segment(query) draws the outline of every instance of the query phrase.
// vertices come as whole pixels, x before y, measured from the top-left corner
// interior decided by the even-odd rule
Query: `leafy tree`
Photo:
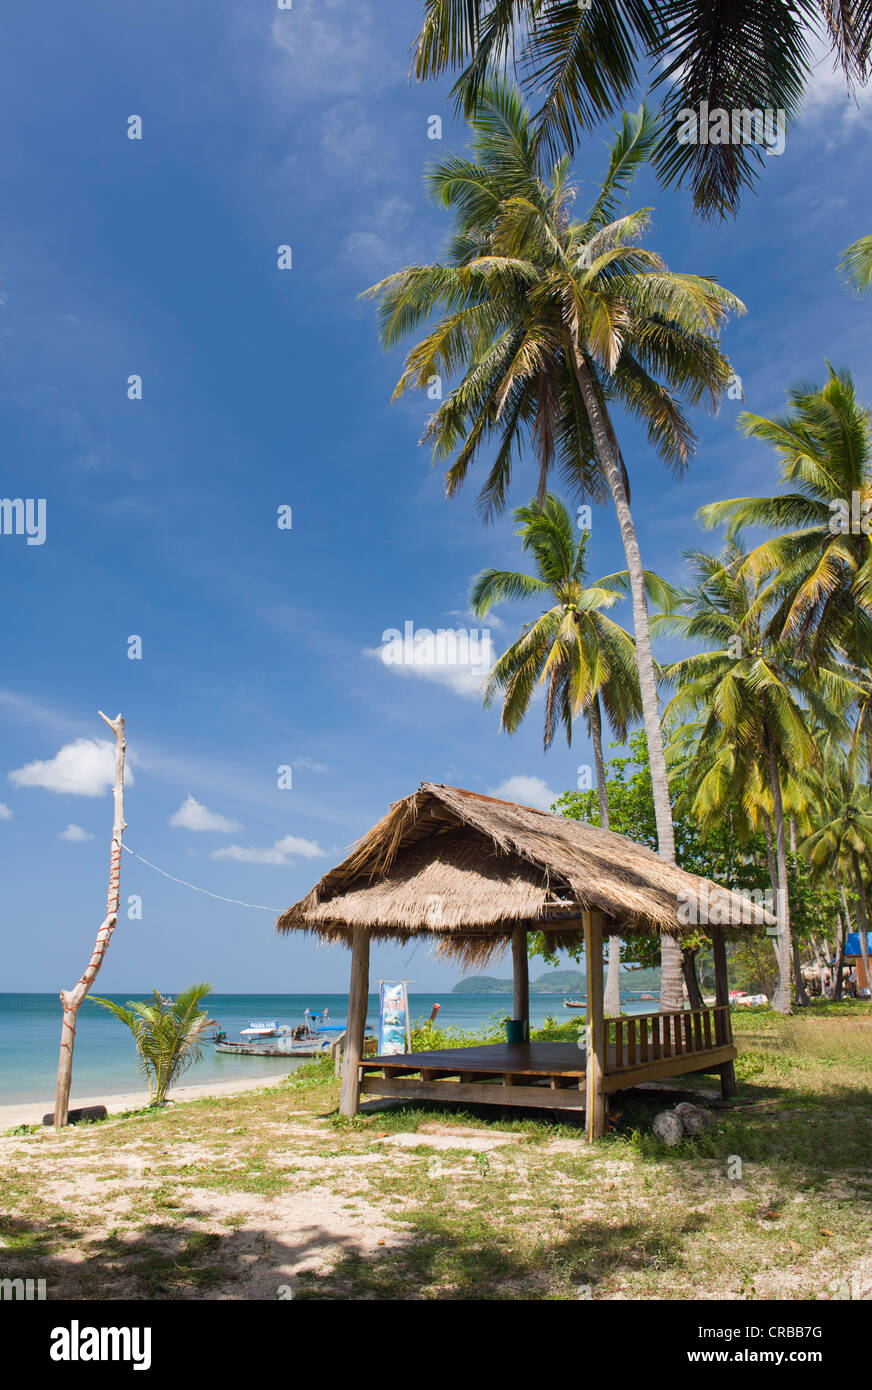
[[[199,983],[183,991],[173,1000],[166,1000],[155,989],[152,1003],[131,1000],[123,1006],[105,998],[92,996],[92,1001],[111,1012],[129,1028],[135,1040],[140,1068],[147,1080],[151,1105],[163,1104],[170,1088],[187,1069],[202,1056],[201,1045],[207,1029],[216,1023],[200,1006],[211,991],[211,984]]]
[[[872,7],[867,0],[797,0],[628,0],[582,5],[576,0],[423,0],[424,23],[417,41],[415,67],[420,80],[461,69],[454,91],[461,109],[470,116],[495,73],[513,64],[531,98],[539,103],[535,116],[537,138],[552,155],[574,149],[580,135],[619,110],[646,72],[654,73],[653,88],[663,88],[663,130],[654,157],[662,182],[691,188],[695,207],[704,215],[735,214],[744,189],[752,187],[765,157],[754,143],[679,143],[678,122],[686,108],[744,112],[762,108],[785,111],[788,121],[796,116],[812,73],[811,38],[817,38],[822,17],[832,53],[849,81],[866,82],[872,36]]]
[[[841,712],[853,686],[835,666],[814,668],[797,656],[793,647],[768,635],[760,595],[749,577],[746,552],[733,541],[721,557],[692,552],[698,583],[687,593],[685,614],[666,617],[664,622],[690,640],[703,640],[709,649],[674,662],[665,676],[679,688],[665,712],[665,718],[701,715],[696,741],[697,812],[710,813],[724,797],[728,778],[750,804],[760,806],[763,775],[767,777],[773,815],[778,933],[775,949],[780,972],[772,1007],[787,1012],[791,1006],[790,886],[787,856],[787,823],[784,791],[791,769],[814,767],[819,761],[816,729],[837,738],[847,731]]]
[[[434,377],[462,375],[430,420],[426,433],[437,459],[455,458],[446,475],[449,496],[460,487],[483,444],[494,438],[498,447],[479,500],[487,517],[504,509],[515,458],[530,442],[539,459],[538,501],[544,502],[549,472],[558,460],[569,482],[598,500],[607,490],[613,499],[625,552],[632,599],[639,682],[653,781],[659,852],[668,861],[674,857],[669,791],[659,718],[657,682],[651,650],[645,576],[629,501],[629,483],[609,409],[614,401],[645,422],[651,443],[669,465],[679,471],[688,465],[695,440],[680,397],[695,405],[706,395],[715,404],[732,377],[717,341],[718,329],[730,311],[742,312],[740,302],[710,278],[669,272],[659,257],[637,244],[648,213],[620,214],[619,201],[657,141],[654,123],[644,108],[634,117],[624,116],[602,188],[582,220],[574,219],[569,157],[559,160],[548,178],[541,177],[535,132],[517,91],[504,83],[482,88],[472,123],[473,158],[449,157],[429,173],[430,191],[455,214],[456,230],[444,263],[406,267],[367,291],[380,300],[380,333],[388,348],[436,317],[425,337],[409,353],[395,394],[427,387]],[[681,997],[677,946],[663,937],[662,1006],[677,1008]]]
[[[670,768],[670,785],[674,798],[674,818],[677,864],[689,871],[744,893],[765,892],[767,885],[763,835],[745,832],[742,808],[737,799],[728,805],[720,818],[704,827],[694,815],[689,791],[692,784],[688,771],[678,761]],[[656,850],[656,826],[644,730],[630,734],[628,752],[608,759],[606,781],[611,829]],[[685,976],[689,994],[693,997],[695,967],[713,980],[712,962],[703,933],[687,937],[684,950]],[[565,793],[555,804],[556,811],[591,824],[600,824],[598,803],[594,791]],[[632,945],[623,949],[625,960],[630,952],[633,960],[645,967],[657,964],[656,944],[644,938],[634,938]]]

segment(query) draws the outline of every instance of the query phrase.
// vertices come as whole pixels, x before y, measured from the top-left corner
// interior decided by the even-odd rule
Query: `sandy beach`
[[[175,1103],[199,1099],[254,1091],[279,1084],[284,1076],[278,1074],[269,1077],[242,1079],[229,1082],[182,1086],[172,1089],[169,1099]],[[53,1099],[42,1101],[26,1101],[0,1106],[0,1135],[6,1130],[24,1124],[42,1124],[43,1115],[53,1110]],[[146,1089],[107,1096],[75,1096],[70,1103],[71,1109],[102,1105],[113,1115],[148,1105],[149,1097]]]

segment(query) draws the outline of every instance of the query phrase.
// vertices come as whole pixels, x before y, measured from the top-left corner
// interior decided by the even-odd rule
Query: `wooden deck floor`
[[[524,1044],[496,1044],[365,1058],[360,1067],[362,1092],[374,1095],[559,1109],[585,1109],[586,1053],[574,1043],[538,1041]],[[731,1043],[643,1061],[618,1059],[614,1044],[608,1050],[602,1091],[608,1093],[651,1080],[694,1072],[718,1071],[737,1056],[735,1046]]]

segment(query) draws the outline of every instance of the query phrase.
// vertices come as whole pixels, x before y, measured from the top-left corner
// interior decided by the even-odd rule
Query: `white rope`
[[[173,875],[163,870],[135,852],[128,845],[123,844],[123,849],[134,857],[166,878],[181,885],[220,901],[249,908],[268,911],[275,914],[280,914],[284,909],[249,903],[216,894],[210,891],[192,884]]]

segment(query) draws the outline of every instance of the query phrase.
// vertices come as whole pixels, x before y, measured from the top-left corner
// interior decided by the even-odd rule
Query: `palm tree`
[[[541,507],[535,500],[513,512],[523,549],[532,555],[536,574],[484,569],[473,582],[470,601],[477,617],[485,617],[496,603],[539,598],[552,603],[536,620],[530,621],[494,665],[485,687],[485,708],[502,694],[501,728],[513,734],[527,715],[536,686],[545,685],[544,747],[550,748],[558,722],[563,724],[569,746],[575,719],[583,713],[593,746],[601,827],[610,828],[602,734],[602,712],[621,742],[626,739],[630,725],[642,716],[633,637],[605,614],[626,592],[626,576],[618,573],[588,585],[586,555],[590,532],[585,530],[579,537],[565,503],[549,493]],[[620,936],[610,936],[604,1007],[608,1015],[620,1015]],[[652,574],[648,579],[652,588],[669,589]]]
[[[535,117],[538,136],[550,152],[573,151],[579,135],[619,110],[647,71],[656,71],[653,88],[663,87],[662,113],[664,128],[656,153],[657,167],[664,184],[691,185],[695,208],[706,216],[736,213],[743,188],[752,186],[764,158],[759,147],[740,142],[726,144],[678,143],[676,125],[682,112],[706,102],[710,111],[782,110],[790,121],[797,113],[812,72],[809,38],[816,38],[822,16],[831,50],[850,83],[867,79],[872,35],[872,4],[867,0],[802,0],[747,0],[739,5],[726,0],[627,0],[582,5],[576,0],[424,0],[424,22],[417,41],[415,65],[419,80],[462,69],[454,91],[461,109],[470,116],[492,77],[510,63],[521,77],[526,91],[540,103]]]
[[[865,235],[848,246],[839,264],[839,268],[843,274],[848,284],[859,292],[867,291],[872,285],[872,235]]]
[[[828,364],[829,376],[823,387],[801,382],[789,392],[790,409],[784,415],[771,419],[745,412],[738,421],[746,434],[773,446],[781,462],[781,479],[788,489],[774,496],[735,498],[703,506],[698,516],[708,529],[726,522],[728,539],[750,525],[777,532],[750,552],[745,563],[750,574],[760,581],[758,604],[771,607],[771,630],[780,639],[794,643],[814,664],[842,652],[859,667],[867,666],[872,637],[872,507],[872,420],[869,409],[857,400],[851,373],[834,371]]]
[[[837,668],[812,667],[797,657],[792,647],[767,635],[765,616],[748,572],[746,551],[731,542],[722,557],[688,551],[698,581],[685,597],[685,613],[672,615],[663,623],[689,639],[706,641],[709,649],[676,661],[664,675],[680,688],[664,713],[665,719],[701,714],[696,752],[700,773],[711,774],[705,793],[710,799],[728,772],[735,790],[741,789],[745,806],[761,805],[762,780],[765,775],[771,800],[775,847],[775,881],[778,929],[775,946],[779,975],[772,1008],[788,1013],[791,1006],[791,930],[784,791],[791,769],[815,766],[819,762],[817,728],[838,737],[847,731],[839,711],[852,694],[851,684]]]
[[[856,894],[860,946],[867,982],[872,980],[869,970],[868,929],[869,916],[866,883],[872,861],[872,794],[866,781],[861,777],[855,759],[845,755],[841,749],[834,749],[826,760],[823,773],[816,778],[817,828],[802,841],[799,847],[814,869],[822,871],[850,886]]]
[[[569,157],[561,159],[546,180],[539,173],[539,153],[529,115],[514,88],[500,83],[484,90],[472,121],[473,158],[451,157],[429,171],[430,191],[455,214],[456,230],[444,263],[406,267],[366,292],[380,300],[380,335],[389,348],[436,316],[424,339],[410,351],[394,396],[427,386],[435,376],[463,375],[431,418],[425,436],[440,461],[455,456],[445,478],[449,497],[460,487],[483,444],[494,438],[498,447],[479,501],[487,519],[505,506],[515,455],[532,443],[539,461],[538,501],[544,502],[549,472],[558,460],[563,474],[579,491],[600,500],[607,488],[615,506],[627,562],[643,715],[648,742],[660,854],[673,862],[674,841],[642,561],[629,501],[629,481],[608,407],[614,401],[645,422],[650,442],[675,472],[686,469],[696,441],[679,396],[696,405],[706,394],[714,405],[730,380],[731,370],[716,341],[727,312],[744,310],[740,302],[710,278],[668,272],[660,257],[636,244],[648,212],[619,215],[619,200],[655,145],[655,127],[647,111],[624,117],[602,188],[583,220],[573,220]],[[681,1007],[680,950],[671,938],[663,938],[662,1007]]]
[[[183,991],[173,1000],[167,1000],[155,989],[153,1002],[129,1001],[125,1007],[105,998],[92,996],[93,1001],[111,1012],[129,1028],[135,1040],[140,1067],[148,1082],[150,1105],[164,1104],[168,1091],[182,1073],[201,1057],[201,1046],[206,1030],[216,1023],[200,1006],[211,991],[211,984],[199,983]]]

